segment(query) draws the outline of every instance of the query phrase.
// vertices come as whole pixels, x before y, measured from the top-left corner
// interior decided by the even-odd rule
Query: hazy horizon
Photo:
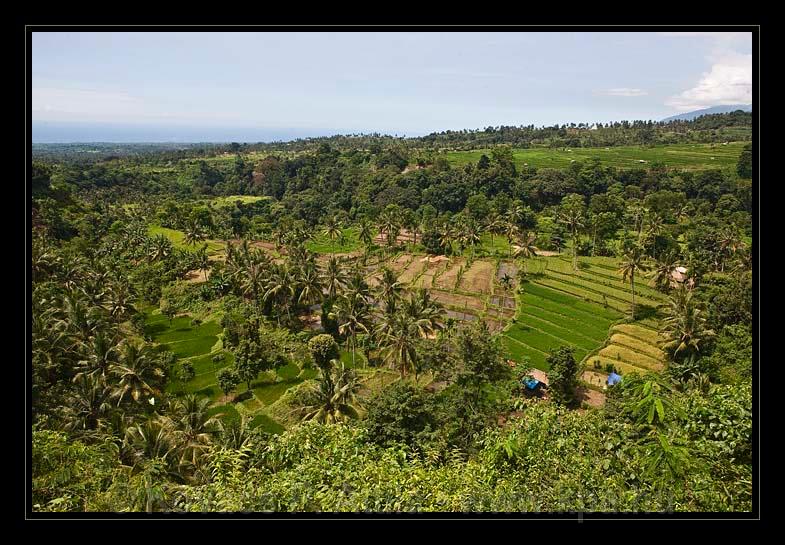
[[[680,113],[719,105],[752,103],[752,33],[693,32],[496,32],[396,32],[124,33],[34,32],[32,42],[32,138],[33,142],[144,141],[273,141],[334,134],[377,133],[416,136],[442,131],[507,126],[658,120]]]

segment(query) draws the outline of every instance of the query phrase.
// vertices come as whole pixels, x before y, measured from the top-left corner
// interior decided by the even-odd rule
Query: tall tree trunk
[[[577,230],[573,229],[573,270],[577,270],[577,236],[576,231]]]
[[[352,340],[352,367],[354,370],[355,366],[355,359],[356,345],[355,334],[353,330],[351,338]]]
[[[635,318],[635,300],[634,279],[634,270],[631,276],[632,303],[632,315],[631,317],[633,321]]]

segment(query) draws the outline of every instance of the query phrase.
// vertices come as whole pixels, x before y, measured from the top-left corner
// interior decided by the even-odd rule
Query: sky
[[[752,104],[752,33],[645,32],[635,33],[542,32],[498,33],[283,32],[279,33],[118,33],[33,32],[32,43],[32,114],[34,142],[101,141],[265,141],[334,134],[379,133],[415,136],[446,130],[474,129],[502,125],[537,125],[661,118],[719,104]]]

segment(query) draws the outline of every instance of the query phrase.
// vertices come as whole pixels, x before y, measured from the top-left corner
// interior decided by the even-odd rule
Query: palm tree
[[[197,220],[190,220],[186,226],[184,237],[184,243],[188,245],[194,245],[198,242],[207,238],[207,235],[202,225]]]
[[[334,299],[339,291],[344,287],[346,280],[345,272],[342,270],[341,263],[338,258],[334,256],[330,256],[327,265],[323,274],[323,283],[329,298]]]
[[[639,204],[633,204],[628,208],[628,213],[631,219],[633,220],[635,229],[637,230],[639,243],[641,242],[643,226],[645,220],[650,210]]]
[[[455,232],[453,228],[449,225],[445,224],[441,232],[440,237],[439,244],[442,249],[444,254],[447,255],[452,253],[452,244],[455,239]]]
[[[505,273],[500,280],[500,282],[506,291],[510,291],[512,283],[512,278],[509,274]]]
[[[471,219],[465,223],[462,230],[461,239],[462,245],[472,247],[472,256],[474,253],[474,248],[476,244],[480,243],[481,239],[479,228],[475,222]]]
[[[665,311],[664,327],[662,334],[665,340],[663,346],[664,350],[674,358],[700,354],[702,341],[715,336],[715,332],[706,327],[706,318],[704,314],[704,310],[698,302],[694,299],[692,290],[686,285],[682,285],[673,291]]]
[[[365,252],[367,256],[373,243],[373,225],[370,220],[364,217],[360,219],[358,226],[359,226],[359,231],[358,235],[360,240],[365,246]]]
[[[104,377],[108,375],[110,367],[117,361],[118,351],[118,346],[114,337],[100,328],[88,343],[80,343],[80,347],[85,355],[78,363],[80,370],[77,376],[81,374],[98,375]]]
[[[401,229],[401,224],[398,218],[390,211],[386,211],[381,214],[379,219],[380,223],[380,231],[385,233],[388,248],[394,246]]]
[[[241,450],[250,446],[254,442],[254,437],[250,424],[253,418],[249,415],[244,415],[237,419],[231,419],[226,422],[222,422],[218,440],[223,447],[233,450]]]
[[[368,334],[368,329],[366,325],[370,321],[367,308],[362,298],[358,296],[344,296],[338,298],[329,314],[329,318],[338,322],[338,332],[346,338],[352,354],[352,367],[355,367],[356,345],[356,339],[358,331],[362,331]]]
[[[146,346],[140,346],[131,342],[125,342],[120,349],[120,356],[117,363],[111,366],[110,373],[119,379],[113,394],[117,401],[118,407],[129,393],[137,404],[142,396],[154,394],[157,390],[153,382],[164,378],[163,370],[156,366]]]
[[[73,378],[75,386],[70,395],[67,403],[63,405],[64,415],[64,429],[71,431],[91,431],[104,428],[111,409],[110,399],[113,391],[107,384],[103,376],[99,374],[88,374],[80,373]]]
[[[148,252],[148,257],[150,261],[156,261],[164,259],[170,255],[172,251],[172,245],[170,240],[163,234],[157,234],[152,238]]]
[[[656,238],[662,234],[664,230],[664,222],[662,216],[655,212],[650,215],[649,220],[649,224],[647,229],[646,238],[649,243],[653,244],[656,242]],[[656,255],[651,256],[656,259]]]
[[[562,211],[559,217],[559,221],[567,226],[570,230],[572,236],[573,256],[573,270],[577,270],[577,239],[579,230],[584,227],[584,221],[582,211],[576,207],[568,207]]]
[[[417,235],[423,233],[424,226],[422,222],[415,216],[409,226],[409,229],[413,236],[413,245],[416,246],[417,242]]]
[[[95,307],[91,307],[85,302],[84,295],[75,290],[68,290],[63,299],[62,312],[63,318],[59,321],[62,326],[83,341],[88,341],[102,320],[102,311]]]
[[[111,317],[117,322],[136,312],[135,308],[132,301],[134,300],[136,295],[132,285],[126,281],[122,281],[111,284],[105,298],[105,307],[108,311]]]
[[[253,298],[254,304],[258,307],[260,303],[260,293],[266,280],[267,273],[266,268],[262,263],[252,262],[243,270],[243,276],[241,279],[241,285],[243,293],[246,297],[249,295]]]
[[[443,308],[439,303],[431,299],[429,291],[423,288],[419,288],[416,293],[411,293],[409,300],[405,301],[402,308],[402,312],[410,317],[413,321],[414,328],[419,336],[423,338],[429,337],[439,330],[443,328],[442,316]]]
[[[508,256],[511,257],[512,255],[512,242],[519,233],[519,229],[517,223],[509,221],[504,225],[504,233],[508,241],[509,252]]]
[[[625,283],[629,277],[631,285],[632,296],[631,319],[635,320],[635,289],[634,284],[635,274],[639,272],[645,272],[649,269],[643,249],[638,244],[633,244],[627,248],[622,257],[621,267],[618,274],[621,274]]]
[[[288,266],[284,263],[280,265],[273,265],[272,271],[267,280],[263,297],[265,301],[272,299],[276,301],[279,307],[283,307],[285,309],[289,322],[291,322],[291,306],[295,293],[295,287],[296,283]]]
[[[524,216],[525,209],[521,204],[517,204],[510,207],[507,211],[505,218],[506,224],[510,224],[519,225]]]
[[[334,247],[335,239],[339,237],[342,233],[341,224],[337,216],[332,216],[327,219],[324,227],[323,233],[331,239],[331,251],[334,253],[335,248]]]
[[[300,293],[298,299],[298,303],[308,305],[320,303],[323,297],[323,287],[320,276],[315,264],[309,263],[302,271],[299,277],[298,282]]]
[[[148,460],[161,460],[170,468],[173,461],[171,457],[176,450],[177,446],[172,427],[172,423],[170,419],[156,414],[145,421],[128,428],[125,435],[124,446],[131,451],[131,455],[135,466]]]
[[[511,246],[514,250],[513,255],[514,258],[522,258],[523,262],[523,270],[526,271],[526,259],[537,256],[536,249],[534,245],[536,238],[535,234],[524,231],[519,238],[517,245]]]
[[[216,416],[211,416],[208,411],[211,402],[209,398],[199,397],[193,394],[189,394],[175,402],[172,420],[173,426],[172,433],[181,453],[180,464],[192,468],[198,467],[202,459],[208,450],[213,438],[221,429],[221,420]]]
[[[377,296],[379,300],[384,301],[386,312],[394,312],[397,306],[396,304],[400,297],[403,286],[398,280],[396,273],[389,268],[385,266],[382,269],[382,273],[377,290]]]
[[[84,258],[80,256],[73,257],[66,255],[61,262],[61,273],[60,278],[63,285],[67,290],[75,290],[81,283],[84,279],[86,264]]]
[[[658,260],[656,262],[652,270],[652,276],[654,280],[655,286],[659,291],[667,292],[671,285],[672,279],[672,274],[674,270],[678,265],[677,256],[676,252],[668,252]]]
[[[720,237],[718,241],[719,245],[719,268],[721,272],[724,272],[725,263],[726,259],[732,257],[742,246],[737,230],[731,227],[726,227],[720,232]]]
[[[207,246],[205,243],[196,253],[196,262],[203,275],[206,281],[208,279],[207,272],[210,266],[210,262],[209,257],[207,253]]]
[[[385,362],[389,362],[393,368],[397,367],[403,379],[410,368],[414,369],[416,381],[416,369],[414,365],[416,357],[416,344],[415,340],[418,336],[417,327],[414,320],[408,313],[398,312],[388,318],[378,326],[378,334]]]
[[[353,370],[345,369],[342,365],[337,369],[333,360],[333,367],[327,372],[323,374],[317,387],[313,387],[309,392],[311,399],[300,410],[303,415],[303,420],[311,420],[326,424],[332,424],[358,418],[358,410],[357,397],[361,384]]]
[[[491,245],[493,248],[494,239],[494,235],[502,234],[504,231],[504,223],[498,214],[494,212],[489,215],[486,222],[485,227],[488,232],[489,232],[491,240]]]

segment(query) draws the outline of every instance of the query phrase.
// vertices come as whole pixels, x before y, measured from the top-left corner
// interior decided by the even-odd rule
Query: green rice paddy
[[[514,149],[512,154],[517,168],[528,166],[539,168],[564,168],[575,162],[598,158],[602,166],[612,166],[618,168],[647,168],[656,163],[664,164],[668,168],[689,170],[734,168],[746,142],[730,142],[726,145],[721,144],[680,144],[649,146],[618,146],[606,148],[574,148],[554,149],[546,148]],[[488,148],[470,151],[451,151],[446,153],[446,159],[454,166],[461,167],[469,163],[476,163],[484,153],[490,158],[493,153]]]

